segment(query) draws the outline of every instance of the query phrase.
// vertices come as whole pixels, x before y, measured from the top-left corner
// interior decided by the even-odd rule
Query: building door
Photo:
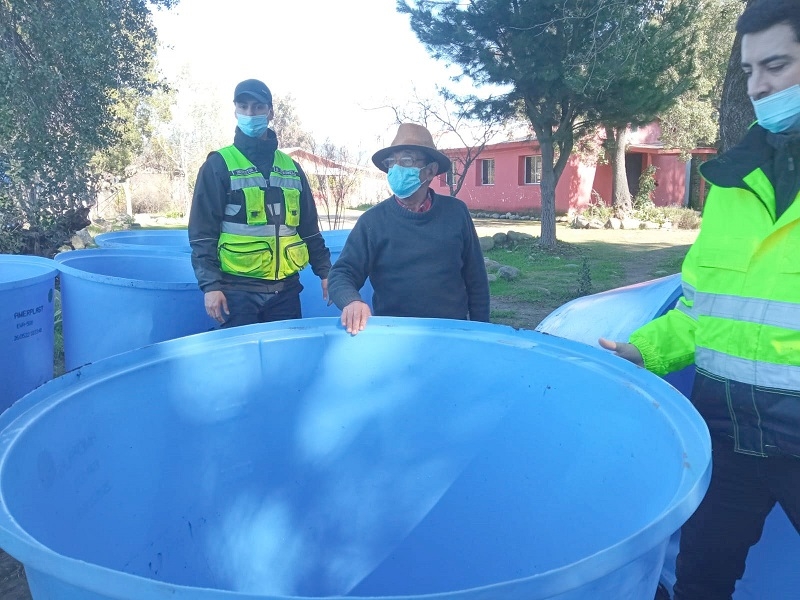
[[[625,159],[625,163],[628,187],[632,197],[635,197],[639,190],[639,179],[641,175],[643,167],[643,153],[627,153]]]

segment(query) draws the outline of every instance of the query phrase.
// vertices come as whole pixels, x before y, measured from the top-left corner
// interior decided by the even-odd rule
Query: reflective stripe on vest
[[[222,232],[243,236],[262,237],[268,237],[275,234],[275,225],[270,225],[254,226],[242,224],[226,222],[222,222]],[[282,225],[278,226],[278,235],[281,237],[287,237],[295,235],[297,233],[295,228]]]
[[[794,303],[769,300],[757,298],[747,298],[729,295],[706,293],[697,293],[694,305],[694,310],[697,315],[756,323],[800,331],[800,305]]]
[[[800,331],[800,305],[794,303],[710,293],[696,293],[693,310],[695,318],[731,319],[742,322]],[[733,356],[724,352],[708,348],[698,347],[696,351],[695,360],[698,367],[726,378],[757,386],[782,389],[797,389],[800,381],[800,366],[776,364],[749,358]]]
[[[722,352],[697,346],[695,353],[695,363],[697,367],[725,378],[756,386],[786,390],[796,390],[800,381],[800,366],[778,364],[736,357]]]

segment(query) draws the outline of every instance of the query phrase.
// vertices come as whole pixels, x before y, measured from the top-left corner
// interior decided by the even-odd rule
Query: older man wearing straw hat
[[[329,293],[332,300],[342,311],[342,323],[353,336],[363,329],[372,313],[358,292],[368,276],[374,289],[373,304],[376,316],[430,317],[482,321],[489,321],[489,287],[482,253],[475,228],[465,203],[453,197],[436,194],[428,187],[435,176],[450,169],[451,161],[436,149],[431,133],[421,125],[405,123],[399,126],[397,134],[390,146],[375,153],[372,158],[373,164],[386,173],[392,196],[367,211],[359,218],[329,276]]]

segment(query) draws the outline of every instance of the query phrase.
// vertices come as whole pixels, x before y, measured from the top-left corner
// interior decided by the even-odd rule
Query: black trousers
[[[302,286],[298,285],[277,293],[264,293],[244,291],[224,291],[230,313],[220,328],[228,328],[245,325],[301,318],[301,304],[299,296]]]
[[[792,456],[761,457],[734,452],[734,442],[729,436],[712,436],[712,475],[709,490],[695,513],[681,529],[680,548],[676,564],[676,583],[674,587],[674,600],[730,600],[734,591],[736,582],[743,575],[748,551],[760,539],[766,518],[776,502],[780,503],[795,528],[800,532],[800,459]]]

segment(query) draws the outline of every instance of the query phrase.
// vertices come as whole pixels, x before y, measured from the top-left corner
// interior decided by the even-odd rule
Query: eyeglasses
[[[406,155],[398,158],[387,158],[382,161],[383,166],[388,170],[392,167],[396,165],[403,167],[412,167],[416,165],[424,166],[428,163],[423,159],[417,159],[411,156]]]

